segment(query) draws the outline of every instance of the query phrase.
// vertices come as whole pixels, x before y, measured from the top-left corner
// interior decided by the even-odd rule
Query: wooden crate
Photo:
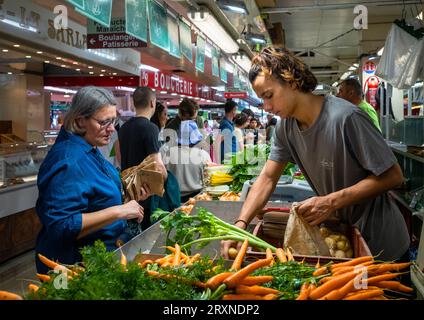
[[[348,226],[345,234],[348,238],[352,247],[353,251],[353,257],[367,256],[372,255],[367,245],[360,232],[356,227],[352,226]],[[321,264],[324,264],[331,261],[347,261],[352,259],[346,258],[337,258],[329,256],[315,256],[297,255],[293,255],[296,261],[303,261],[310,263],[315,263],[319,260]],[[263,222],[261,219],[257,224],[253,231],[253,234],[264,240],[272,245],[276,247],[283,247],[284,239],[280,239],[268,237],[264,235],[262,228]],[[249,247],[247,252],[247,256],[251,258],[255,258],[264,257],[266,253],[257,251],[255,248]]]

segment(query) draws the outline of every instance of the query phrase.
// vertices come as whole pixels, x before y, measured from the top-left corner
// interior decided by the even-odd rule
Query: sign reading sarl
[[[236,98],[243,99],[247,98],[247,92],[224,92],[224,97],[228,99],[232,98]]]
[[[146,47],[147,45],[146,43],[126,33],[125,32],[125,18],[112,18],[111,25],[109,29],[100,24],[92,20],[88,20],[87,29],[87,48],[93,49],[97,49],[126,48],[131,48]]]

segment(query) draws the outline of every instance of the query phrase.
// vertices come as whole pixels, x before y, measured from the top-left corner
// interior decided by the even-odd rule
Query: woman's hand
[[[313,197],[303,201],[299,203],[296,208],[296,212],[302,216],[306,222],[307,222],[311,225],[318,225],[324,221],[332,219],[334,212],[336,209],[333,204],[333,200],[332,202],[329,196],[319,196],[317,197]]]
[[[137,219],[137,223],[141,223],[144,217],[144,211],[143,207],[139,205],[137,201],[133,200],[132,200],[118,207],[119,213],[119,219],[123,219],[127,220],[132,219]]]
[[[141,187],[140,201],[146,200],[148,198],[152,195],[151,192],[150,188],[149,187],[145,182]]]

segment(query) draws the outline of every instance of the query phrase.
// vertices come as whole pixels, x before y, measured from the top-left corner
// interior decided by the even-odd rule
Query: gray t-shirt
[[[308,181],[317,194],[321,196],[352,186],[371,174],[379,176],[396,164],[397,160],[380,133],[365,112],[347,101],[333,96],[326,96],[323,107],[319,116],[313,125],[305,130],[301,131],[296,120],[292,118],[285,119],[277,123],[269,159],[279,162],[284,162],[288,161],[297,163]],[[387,260],[397,259],[405,253],[409,246],[409,236],[405,222],[397,206],[387,193],[383,193],[375,198],[338,210],[336,214],[342,222],[357,226],[373,254],[378,254],[383,250],[379,258]]]

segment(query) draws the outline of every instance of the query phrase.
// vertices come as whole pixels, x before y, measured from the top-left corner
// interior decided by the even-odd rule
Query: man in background
[[[136,115],[123,124],[119,131],[119,141],[121,157],[121,169],[124,170],[130,167],[138,165],[147,157],[151,155],[157,164],[157,169],[161,171],[166,182],[167,176],[167,172],[162,160],[159,150],[160,146],[159,141],[159,128],[149,120],[155,112],[156,104],[156,95],[149,87],[138,87],[133,94],[133,100],[136,112]],[[134,237],[143,230],[147,229],[151,224],[150,220],[151,208],[151,196],[147,199],[139,203],[144,209],[144,218],[140,226],[131,221],[128,221],[130,229],[130,235]]]
[[[224,105],[225,113],[225,117],[221,120],[219,130],[220,128],[221,141],[221,145],[220,149],[221,153],[221,163],[224,159],[224,155],[230,153],[237,153],[237,142],[236,138],[234,134],[234,128],[233,119],[237,112],[237,107],[238,107],[237,103],[232,100],[228,100]]]
[[[367,113],[370,118],[374,124],[379,130],[381,133],[381,130],[378,119],[378,116],[374,108],[363,99],[362,91],[362,87],[358,80],[352,78],[348,78],[341,83],[339,87],[338,97],[346,100],[357,106],[361,109],[366,113]]]

